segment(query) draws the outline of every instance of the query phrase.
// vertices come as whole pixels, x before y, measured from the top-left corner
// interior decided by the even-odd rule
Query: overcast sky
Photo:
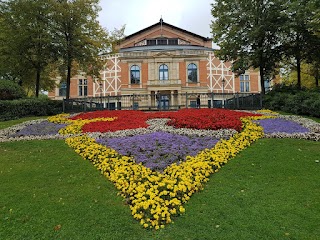
[[[215,0],[136,0],[100,0],[100,4],[102,8],[99,19],[102,26],[111,31],[116,28],[119,29],[122,25],[126,25],[125,35],[127,36],[152,25],[158,22],[162,15],[163,21],[167,23],[205,37],[211,37],[211,33],[210,26],[212,18],[211,13],[211,4]]]

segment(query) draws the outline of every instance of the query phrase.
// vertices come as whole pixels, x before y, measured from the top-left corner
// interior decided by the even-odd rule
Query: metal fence
[[[220,108],[246,110],[254,110],[262,108],[262,98],[261,94],[237,93],[223,93],[183,93],[179,94],[161,94],[157,95],[153,94],[126,95],[93,97],[66,99],[63,102],[63,112],[82,112],[100,110],[143,110],[147,111],[166,110],[175,110],[185,108],[197,108],[197,97],[200,97],[200,108]]]

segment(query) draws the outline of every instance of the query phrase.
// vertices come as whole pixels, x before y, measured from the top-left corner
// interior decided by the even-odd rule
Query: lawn
[[[79,156],[61,140],[27,141],[0,143],[0,172],[0,239],[300,239],[319,239],[320,231],[320,190],[319,186],[320,164],[320,142],[289,139],[260,139],[233,159],[217,173],[212,175],[204,190],[194,195],[186,205],[186,213],[173,220],[176,222],[159,231],[142,229],[140,223],[132,218],[130,210],[111,183],[94,168],[92,164]]]

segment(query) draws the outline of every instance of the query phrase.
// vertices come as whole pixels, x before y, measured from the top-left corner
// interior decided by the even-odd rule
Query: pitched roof
[[[186,30],[183,29],[167,23],[163,21],[162,17],[159,22],[141,30],[125,37],[124,40],[126,40],[136,36],[142,33],[158,26],[166,26],[173,29],[180,31],[193,36],[201,39],[205,41],[212,41],[212,39],[208,37],[204,37]]]

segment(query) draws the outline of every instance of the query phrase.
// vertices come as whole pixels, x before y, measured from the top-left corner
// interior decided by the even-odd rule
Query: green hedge
[[[26,96],[21,86],[20,86],[16,83],[12,81],[6,80],[0,80],[0,100],[9,100],[18,99],[22,98]]]
[[[57,114],[62,112],[62,101],[51,100],[49,99],[45,99],[27,98],[29,99],[11,100],[0,100],[0,120],[3,121],[8,120],[15,119],[27,116],[48,116]]]
[[[276,89],[276,90],[272,91],[268,93],[264,96],[264,108],[277,111],[282,111],[294,114],[300,115],[304,115],[316,117],[320,117],[320,90],[303,90],[299,91],[293,90],[295,91],[289,90],[285,91]]]

